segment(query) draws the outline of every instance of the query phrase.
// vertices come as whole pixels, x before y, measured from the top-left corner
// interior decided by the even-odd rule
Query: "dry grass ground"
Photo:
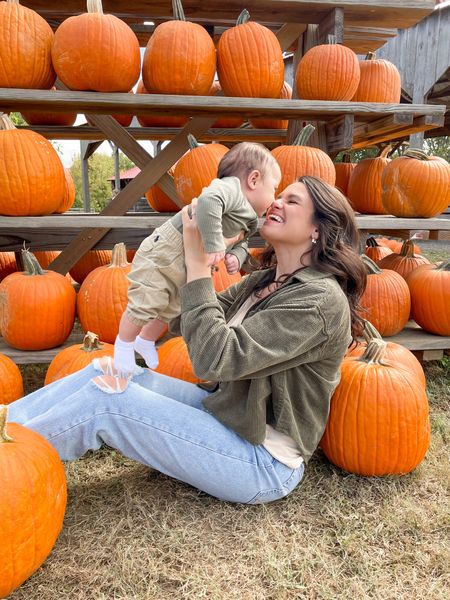
[[[403,477],[379,478],[362,478],[347,474],[332,466],[319,450],[308,466],[305,480],[289,497],[273,504],[260,506],[237,506],[220,502],[187,486],[121,457],[117,452],[107,448],[66,465],[69,497],[63,530],[49,559],[20,589],[10,596],[11,600],[202,600],[266,600],[319,599],[434,600],[447,599],[450,586],[449,492],[450,388],[450,356],[426,365],[432,429],[431,446],[424,461],[415,472]],[[45,369],[40,365],[23,367],[27,391],[42,386]]]

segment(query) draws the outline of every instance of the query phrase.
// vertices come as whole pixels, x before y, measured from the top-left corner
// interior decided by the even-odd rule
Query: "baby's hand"
[[[207,264],[208,266],[212,266],[217,264],[223,259],[225,255],[224,251],[220,252],[212,253],[207,253],[208,261],[207,259]]]
[[[238,258],[233,254],[229,253],[225,255],[225,264],[227,271],[227,273],[231,275],[235,274],[239,271],[240,267],[239,261]]]

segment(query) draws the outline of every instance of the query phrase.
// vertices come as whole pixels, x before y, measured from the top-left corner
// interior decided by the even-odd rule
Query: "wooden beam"
[[[298,40],[301,35],[306,31],[307,25],[300,23],[286,23],[277,31],[276,36],[280,44],[282,51],[284,52],[290,49]]]
[[[340,7],[335,7],[321,20],[318,26],[318,44],[326,43],[329,35],[333,36],[335,38],[336,42],[342,44],[344,37],[344,8]]]
[[[102,144],[104,140],[101,140],[97,141],[93,141],[84,145],[83,150],[81,154],[81,160],[85,160],[89,159],[92,155],[99,147]]]
[[[350,149],[352,147],[353,139],[354,118],[353,115],[344,115],[325,124],[327,151],[330,154],[336,154],[341,151]]]
[[[423,132],[433,128],[437,128],[442,126],[444,122],[444,115],[426,115],[414,118],[411,126],[388,131],[380,135],[376,134],[372,136],[357,142],[354,141],[353,149],[362,148],[388,141],[402,139],[419,132]]]
[[[356,123],[354,130],[354,142],[358,142],[381,134],[386,132],[400,129],[404,129],[413,124],[413,114],[396,113],[398,114],[390,115],[365,123]]]

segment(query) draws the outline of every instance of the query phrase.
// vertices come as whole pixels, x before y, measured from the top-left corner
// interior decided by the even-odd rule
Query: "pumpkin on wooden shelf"
[[[144,56],[142,70],[142,78],[146,89],[151,93],[183,95],[207,95],[213,82],[216,66],[216,54],[214,44],[206,29],[200,25],[186,20],[182,6],[181,0],[172,0],[173,19],[160,24],[156,27],[147,44]]]
[[[1,483],[0,532],[3,545],[0,584],[0,598],[6,598],[40,567],[50,553],[62,528],[66,505],[67,491],[64,467],[55,449],[44,437],[28,428],[15,423],[7,423],[7,406],[0,406],[0,479]]]
[[[131,266],[126,257],[126,248],[124,243],[118,243],[113,248],[111,261],[109,265],[98,267],[89,273],[81,285],[77,298],[77,313],[83,332],[94,331],[103,342],[114,343],[119,327],[120,320],[127,305],[128,285],[127,277]]]
[[[92,332],[88,331],[84,337],[82,344],[75,344],[58,352],[51,362],[47,370],[45,378],[45,385],[78,371],[89,365],[95,358],[99,358],[103,356],[114,356],[114,346],[100,341],[98,335]]]
[[[1,115],[0,120],[0,214],[10,216],[35,216],[52,214],[58,207],[64,194],[65,184],[64,168],[56,151],[50,142],[36,132],[27,130],[17,130],[7,115]]]
[[[280,44],[276,36],[271,30],[264,26],[249,20],[250,15],[245,8],[239,16],[235,26],[228,29],[221,35],[217,47],[217,73],[222,88],[226,96],[262,98],[278,98],[282,90],[284,79],[284,66],[283,55]]]
[[[344,153],[343,157],[341,162],[336,162],[334,163],[336,175],[335,187],[341,191],[347,197],[349,181],[352,173],[357,164],[352,162],[351,161],[351,157],[349,153]]]
[[[381,269],[368,257],[363,254],[362,258],[368,272],[366,288],[360,300],[361,307],[367,310],[361,315],[372,323],[382,336],[390,336],[399,333],[404,327],[408,321],[411,307],[411,300],[408,286],[402,276],[394,271],[386,269]]]
[[[179,336],[170,339],[163,343],[158,349],[159,364],[155,371],[162,374],[189,382],[194,383],[198,383],[202,380],[197,377],[193,371],[192,364],[188,352],[186,344],[183,338]]]
[[[285,119],[253,118],[249,120],[251,124],[254,128],[271,129],[282,129],[286,130],[289,124],[289,120]],[[292,99],[292,89],[290,85],[284,80],[282,89],[279,96],[279,99]]]
[[[421,364],[414,354],[403,345],[390,341],[386,341],[386,348],[384,354],[385,359],[399,366],[404,366],[406,370],[414,374],[422,383],[425,388],[426,384],[426,378]],[[346,357],[358,357],[363,355],[368,345],[372,339],[382,339],[381,335],[373,325],[365,319],[363,335],[365,341],[352,345],[346,353]]]
[[[77,113],[64,113],[53,111],[41,111],[37,112],[31,111],[26,111],[21,113],[26,122],[31,126],[49,125],[54,126],[62,126],[71,127],[75,122],[77,117]],[[57,90],[56,89],[55,85],[51,89],[51,91]]]
[[[188,117],[182,116],[170,116],[145,114],[147,115],[137,115],[137,120],[142,127],[182,127],[188,122]],[[147,94],[149,93],[140,79],[136,91],[137,94]]]
[[[65,185],[64,194],[60,204],[58,208],[55,212],[59,214],[65,213],[71,209],[75,200],[76,191],[73,179],[69,168],[64,168],[65,180]]]
[[[390,269],[395,271],[401,275],[405,279],[410,272],[419,266],[425,264],[430,264],[430,261],[422,255],[414,253],[414,245],[413,241],[409,239],[404,242],[399,253],[390,253],[378,262],[378,266],[383,269]]]
[[[318,148],[310,147],[305,145],[308,141],[315,129],[313,125],[307,124],[300,132],[292,145],[282,145],[277,147],[272,150],[273,155],[279,164],[282,173],[282,177],[277,192],[278,195],[289,185],[297,180],[301,176],[307,175],[319,177],[331,185],[335,185],[335,168],[333,163],[329,156],[323,151]]]
[[[307,100],[346,101],[351,100],[357,90],[360,78],[360,65],[356,54],[349,48],[341,44],[334,43],[330,35],[330,43],[314,46],[306,52],[299,62],[295,77],[295,83],[299,99]]]
[[[70,270],[69,272],[71,276],[77,283],[81,284],[90,272],[101,266],[109,265],[112,258],[112,250],[92,250],[84,254]]]
[[[394,252],[387,246],[379,244],[378,240],[374,237],[369,237],[366,242],[365,255],[378,264],[380,260],[389,255]]]
[[[178,212],[180,208],[166,193],[155,184],[146,192],[145,196],[148,204],[156,211],[164,213],[165,212]],[[168,172],[169,175],[173,177],[174,173],[174,167],[171,167]]]
[[[376,59],[375,52],[369,52],[366,56],[365,60],[360,61],[360,79],[358,87],[351,101],[358,102],[381,103],[400,103],[401,93],[401,77],[397,68],[392,62],[382,59]]]
[[[226,289],[232,285],[240,281],[242,277],[240,272],[233,274],[229,274],[226,268],[225,263],[222,259],[218,264],[213,266],[212,271],[212,279],[214,287],[216,292],[220,292]]]
[[[412,311],[412,317],[420,327],[426,331],[438,335],[450,337],[450,259],[439,264],[431,264],[419,266],[407,275],[406,281],[411,293]]]
[[[71,284],[65,276],[50,270],[43,270],[34,255],[27,249],[21,251],[24,268],[23,272],[12,273],[0,283],[0,327],[5,342],[12,347],[22,350],[42,350],[56,347],[62,344],[69,336],[74,324],[75,314],[76,294]]]
[[[0,71],[0,87],[6,88],[49,89],[53,84],[56,78],[51,58],[51,49],[54,37],[53,31],[47,21],[35,11],[20,5],[18,0],[6,0],[6,2],[0,2],[0,63],[2,67]]]
[[[391,146],[387,146],[378,157],[372,158],[367,158],[360,161],[353,170],[349,181],[347,197],[351,205],[355,211],[365,214],[387,214],[387,211],[382,202],[382,175],[386,167],[390,162],[388,155],[391,150]]]
[[[0,252],[0,282],[6,277],[10,274],[17,271],[17,266],[14,252]]]
[[[133,118],[133,114],[112,114],[111,116],[121,125],[124,127],[129,127],[131,124]],[[89,115],[85,115],[86,120],[89,125],[93,127],[96,127],[96,125],[90,117]],[[134,90],[129,90],[128,94],[134,94]]]
[[[0,352],[0,404],[5,405],[10,403],[22,397],[24,393],[23,382],[22,375],[18,367],[13,360]]]
[[[190,150],[179,159],[175,166],[173,178],[178,197],[185,205],[191,203],[192,199],[198,197],[201,193],[203,188],[209,185],[213,179],[217,177],[218,166],[222,158],[228,151],[227,147],[218,143],[214,143],[199,145],[194,137],[188,133],[188,138]]]
[[[140,56],[139,43],[135,34],[127,24],[115,16],[103,14],[102,0],[87,0],[87,13],[72,16],[62,21],[55,33],[52,49],[52,59],[55,70],[60,80],[71,90],[107,92],[128,92],[138,80],[140,71]]]
[[[243,117],[224,116],[219,118],[213,123],[212,128],[235,128],[239,127],[245,122]],[[222,89],[219,81],[215,80],[212,85],[209,91],[208,95],[215,96],[221,93]]]
[[[380,339],[371,339],[362,356],[344,358],[341,367],[341,380],[331,399],[330,412],[321,446],[328,459],[335,465],[348,472],[364,476],[380,476],[405,474],[413,470],[423,459],[429,446],[430,432],[428,401],[423,381],[394,361],[385,358],[387,343]]]
[[[403,155],[396,158],[384,169],[382,176],[382,204],[387,212],[397,217],[414,218],[430,218],[440,214],[450,205],[450,165],[445,159],[435,156],[429,156],[423,151],[410,148]]]

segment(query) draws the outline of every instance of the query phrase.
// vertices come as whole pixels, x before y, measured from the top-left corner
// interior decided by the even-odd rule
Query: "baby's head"
[[[274,201],[275,193],[281,178],[280,168],[276,160],[269,150],[261,144],[248,142],[242,142],[232,147],[222,158],[218,167],[218,178],[233,176],[238,177],[241,183],[241,190],[253,207],[258,216],[262,216]]]

